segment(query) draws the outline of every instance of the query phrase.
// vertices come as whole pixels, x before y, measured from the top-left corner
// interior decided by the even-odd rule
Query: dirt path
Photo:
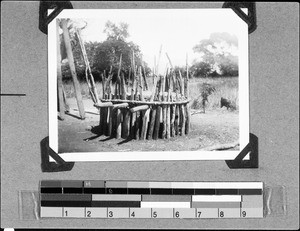
[[[58,124],[59,138],[59,153],[68,152],[101,152],[130,151],[191,151],[196,150],[219,143],[222,144],[236,141],[239,137],[239,132],[238,113],[228,112],[226,109],[224,110],[207,111],[206,114],[194,114],[191,118],[191,130],[189,135],[184,137],[179,136],[166,140],[160,139],[155,141],[151,140],[132,140],[126,143],[124,139],[110,139],[109,137],[97,135],[98,130],[99,117],[97,109],[93,107],[93,101],[85,98],[84,103],[86,114],[86,120],[80,120],[76,102],[74,98],[68,99],[71,109],[69,115],[68,114],[63,122],[59,120]]]

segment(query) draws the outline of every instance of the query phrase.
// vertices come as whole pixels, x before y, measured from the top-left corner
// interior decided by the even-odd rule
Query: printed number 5
[[[155,210],[153,213],[153,218],[156,218],[157,216],[157,212]]]

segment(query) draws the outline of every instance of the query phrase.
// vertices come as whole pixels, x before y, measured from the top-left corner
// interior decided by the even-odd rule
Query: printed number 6
[[[175,217],[178,218],[180,216],[179,211],[176,211],[175,213]]]

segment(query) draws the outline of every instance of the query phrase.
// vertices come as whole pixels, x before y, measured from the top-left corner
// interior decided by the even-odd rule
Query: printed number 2
[[[91,211],[87,211],[87,215],[85,216],[90,217],[91,217]]]

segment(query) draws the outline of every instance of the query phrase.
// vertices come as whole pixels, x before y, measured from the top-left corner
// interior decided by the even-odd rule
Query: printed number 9
[[[246,217],[246,211],[242,211],[242,217]]]

